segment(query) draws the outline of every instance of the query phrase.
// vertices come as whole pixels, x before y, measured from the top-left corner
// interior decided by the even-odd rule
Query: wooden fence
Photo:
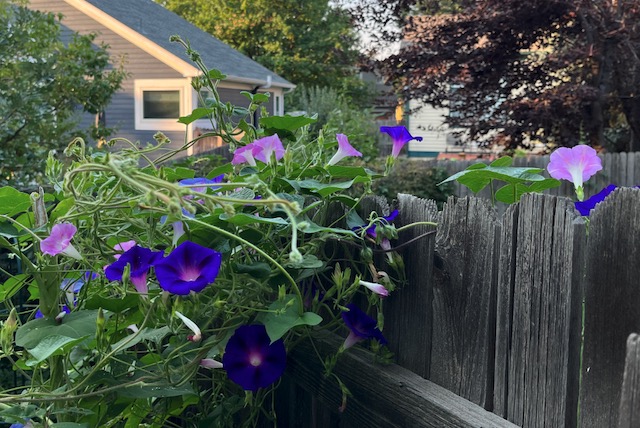
[[[548,195],[525,195],[520,203],[511,206],[500,216],[487,199],[475,198],[450,199],[440,213],[433,202],[399,194],[400,225],[426,220],[440,223],[433,234],[424,234],[431,229],[426,225],[403,231],[397,244],[410,243],[402,249],[409,283],[385,301],[385,334],[398,364],[385,366],[374,363],[370,353],[356,346],[341,357],[335,371],[352,393],[343,412],[338,412],[342,395],[334,379],[324,377],[315,351],[326,356],[337,348],[341,340],[330,336],[315,344],[316,350],[308,342],[292,352],[283,394],[278,401],[278,426],[293,427],[574,427],[591,428],[640,426],[640,337],[640,301],[640,190],[627,188],[617,190],[593,212],[589,224],[576,212],[570,199]],[[624,160],[636,170],[635,155]]]
[[[632,153],[608,153],[600,155],[603,163],[603,170],[585,183],[585,195],[590,196],[610,184],[632,187],[640,184],[640,152]],[[464,160],[424,160],[425,167],[436,167],[445,169],[450,176],[463,170],[470,165],[480,162],[490,163],[487,160],[466,159]],[[539,156],[515,157],[513,166],[527,166],[545,169],[549,161],[549,156]],[[571,183],[564,181],[560,187],[547,190],[545,194],[573,197],[575,193]],[[474,195],[469,189],[456,183],[454,194],[460,197]],[[478,196],[485,197],[490,196],[488,189],[481,192]]]

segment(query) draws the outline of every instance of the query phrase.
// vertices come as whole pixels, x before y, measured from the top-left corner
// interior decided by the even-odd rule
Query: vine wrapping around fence
[[[640,330],[640,268],[636,243],[640,235],[640,189],[619,189],[593,212],[588,235],[586,224],[568,199],[536,194],[527,195],[500,218],[486,200],[474,198],[451,199],[440,214],[435,212],[435,204],[406,195],[399,195],[400,225],[418,220],[439,221],[437,235],[428,235],[404,248],[408,281],[401,293],[394,294],[385,303],[385,332],[399,364],[521,427],[575,427],[579,421],[583,428],[636,426],[633,417],[639,407],[637,339],[629,338],[629,354],[623,392],[627,336]],[[484,426],[470,416],[466,421],[437,424],[425,419],[422,426]],[[365,384],[372,379],[351,380],[353,390],[375,392]],[[408,242],[424,231],[401,232],[398,245]],[[388,417],[397,426],[405,426],[403,416]],[[580,363],[583,310],[584,314],[584,351]],[[307,358],[297,353],[295,367],[303,366]],[[334,414],[339,404],[329,403],[329,408]],[[351,399],[358,405],[359,394]]]

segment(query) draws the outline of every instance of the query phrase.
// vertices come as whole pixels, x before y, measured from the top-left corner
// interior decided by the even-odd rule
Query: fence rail
[[[396,367],[376,366],[361,349],[356,351],[337,368],[354,394],[342,416],[337,412],[340,396],[324,392],[331,380],[325,378],[321,387],[306,380],[322,377],[321,369],[310,362],[315,356],[304,350],[294,353],[288,377],[316,395],[310,398],[315,415],[322,415],[307,425],[298,421],[283,426],[502,426],[545,427],[574,427],[591,428],[640,426],[640,340],[633,333],[640,332],[640,245],[640,189],[619,189],[593,211],[589,227],[568,199],[551,195],[528,195],[499,216],[486,199],[474,198],[450,199],[441,212],[435,211],[435,204],[406,195],[399,195],[400,225],[422,220],[438,220],[436,234],[428,234],[428,226],[402,232],[399,241],[407,268],[408,285],[385,301],[385,334],[400,366],[412,371],[400,380]],[[483,409],[500,417],[500,423],[479,418]],[[356,418],[369,411],[379,425]],[[452,391],[458,404],[448,403]],[[431,388],[432,382],[450,392]],[[387,400],[399,405],[390,411]],[[460,411],[461,402],[469,412]]]

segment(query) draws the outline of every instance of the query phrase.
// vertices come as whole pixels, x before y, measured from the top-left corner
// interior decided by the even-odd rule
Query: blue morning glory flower
[[[217,251],[201,246],[190,241],[185,241],[176,248],[166,257],[155,264],[155,273],[161,288],[174,294],[183,295],[188,295],[191,291],[198,292],[202,291],[206,286],[214,282],[218,274],[221,265],[222,255]]]
[[[223,357],[223,367],[227,372],[229,379],[241,386],[244,390],[256,391],[260,388],[268,387],[280,378],[286,368],[286,349],[282,339],[278,339],[272,343],[264,325],[249,325],[238,328],[227,343]]]
[[[146,295],[148,290],[147,283],[147,276],[149,269],[162,259],[163,253],[160,251],[153,251],[149,249],[136,245],[118,257],[117,261],[108,266],[105,270],[105,276],[111,281],[121,281],[126,266],[130,265],[130,280],[139,293]]]
[[[598,193],[592,196],[584,201],[575,201],[575,208],[579,211],[582,216],[589,216],[592,209],[594,209],[597,204],[605,200],[605,198],[617,188],[617,186],[612,184],[603,189]]]
[[[341,313],[342,317],[346,325],[350,330],[350,333],[343,344],[344,350],[363,340],[370,339],[376,339],[382,344],[388,343],[378,328],[375,320],[370,317],[354,304],[351,303],[346,306],[349,310]]]

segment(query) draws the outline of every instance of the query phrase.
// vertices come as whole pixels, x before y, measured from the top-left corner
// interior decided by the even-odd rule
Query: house
[[[108,108],[97,117],[86,114],[80,123],[87,127],[97,120],[104,121],[106,126],[116,128],[115,137],[125,138],[131,141],[152,142],[154,133],[161,131],[172,141],[171,148],[177,148],[212,126],[210,121],[201,119],[186,127],[177,121],[178,117],[187,115],[198,106],[198,95],[191,85],[192,78],[202,74],[186,54],[183,46],[170,40],[171,35],[178,35],[200,54],[207,68],[219,70],[228,76],[218,86],[221,101],[247,107],[250,101],[240,91],[270,93],[270,99],[266,109],[271,114],[284,114],[283,94],[295,88],[293,84],[151,0],[31,0],[29,7],[36,10],[62,14],[63,35],[75,32],[82,34],[97,33],[96,43],[106,43],[114,65],[124,58],[124,68],[129,74],[120,91],[114,95]],[[221,144],[220,138],[212,138],[204,144],[199,143],[186,154],[202,152]]]

